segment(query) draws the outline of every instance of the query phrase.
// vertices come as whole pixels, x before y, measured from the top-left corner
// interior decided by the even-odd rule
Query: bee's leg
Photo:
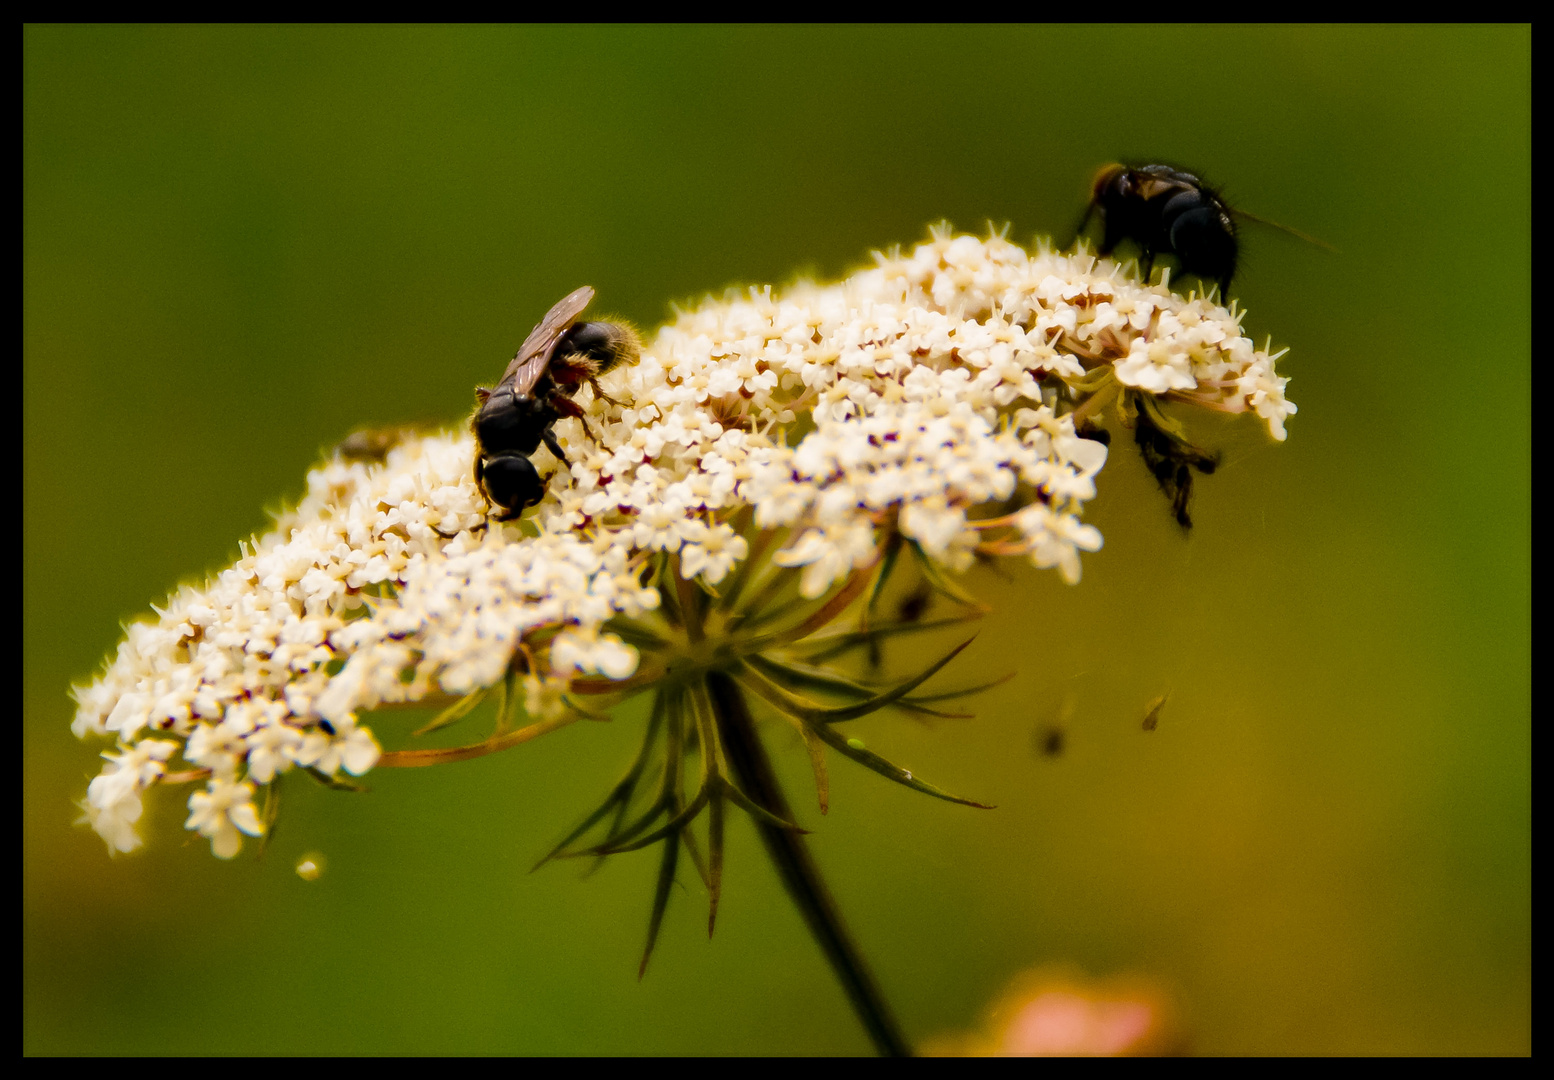
[[[620,408],[624,408],[625,404],[617,400],[604,393],[602,389],[599,385],[595,377],[589,376],[587,381],[593,390],[595,398],[606,402]]]
[[[1144,284],[1148,285],[1151,279],[1154,259],[1154,251],[1146,247],[1141,256],[1141,278]]]
[[[600,440],[588,424],[585,411],[573,399],[558,395],[553,403],[556,411],[559,415],[577,419],[590,439],[598,446]],[[555,449],[550,440],[554,437],[547,428],[547,445]]]
[[[541,432],[544,443],[554,456],[565,466],[569,468],[571,463],[565,454],[552,428],[547,427]]]

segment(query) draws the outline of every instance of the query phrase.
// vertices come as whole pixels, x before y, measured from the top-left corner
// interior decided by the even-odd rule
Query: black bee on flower
[[[597,378],[623,363],[636,363],[640,356],[640,339],[630,326],[615,322],[576,322],[596,293],[591,286],[582,286],[555,304],[528,336],[494,389],[476,387],[478,407],[470,426],[476,438],[475,479],[491,504],[499,509],[498,520],[511,520],[542,499],[546,488],[530,458],[542,441],[565,466],[570,464],[552,427],[562,417],[577,418],[590,438],[597,440],[587,423],[585,410],[573,398],[585,381],[593,388],[595,398],[613,402],[599,387]]]

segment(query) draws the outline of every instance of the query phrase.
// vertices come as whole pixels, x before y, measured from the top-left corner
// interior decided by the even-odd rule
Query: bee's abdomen
[[[636,333],[630,326],[615,322],[595,321],[575,324],[564,336],[557,346],[557,354],[580,358],[594,374],[602,374],[623,363],[635,363],[640,351],[640,342]]]

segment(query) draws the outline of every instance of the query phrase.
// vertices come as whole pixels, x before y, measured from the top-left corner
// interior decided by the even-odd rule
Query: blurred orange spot
[[[1183,1053],[1185,1046],[1174,1025],[1166,999],[1158,989],[1145,981],[1096,981],[1044,968],[1018,976],[990,1011],[981,1031],[961,1036],[943,1036],[923,1046],[924,1054],[952,1056],[1145,1056]]]

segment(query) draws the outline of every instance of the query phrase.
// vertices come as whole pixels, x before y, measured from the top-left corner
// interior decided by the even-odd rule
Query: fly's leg
[[[1073,248],[1083,236],[1097,205],[1096,201],[1092,199],[1080,220],[1078,225],[1074,231],[1074,237],[1068,247]]]

